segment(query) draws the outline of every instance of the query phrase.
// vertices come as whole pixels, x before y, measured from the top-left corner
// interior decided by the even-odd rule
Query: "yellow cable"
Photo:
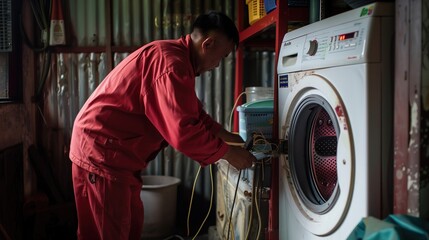
[[[256,196],[255,197],[255,202],[256,210],[258,218],[258,233],[256,239],[259,239],[261,231],[262,223],[259,207],[258,196],[259,198],[260,193],[259,191],[263,188],[260,188],[258,183],[260,182],[258,180],[257,182],[256,191],[258,192]]]
[[[198,177],[201,169],[201,166],[200,166],[197,172],[196,177],[195,177],[193,186],[192,191],[190,202],[189,209],[188,208],[187,224],[187,236],[189,236],[190,235],[189,224],[190,215],[192,206],[193,198],[195,190],[195,188],[197,180]]]
[[[245,143],[234,142],[230,142],[226,141],[227,144],[231,146],[235,146],[244,147]]]
[[[236,100],[230,113],[229,122],[229,128],[231,132],[232,130],[232,117],[237,104],[238,104],[238,102],[240,98],[243,94],[247,94],[245,92],[241,92],[243,93],[240,93]]]
[[[253,221],[253,207],[255,203],[255,197],[254,199],[255,193],[255,182],[253,178],[252,188],[251,203],[249,222],[246,234],[245,239],[246,240],[250,237],[249,236],[251,229]]]
[[[234,226],[233,226],[231,221],[229,221],[229,225],[231,228],[232,226],[231,231],[232,240],[235,240],[235,233]],[[227,239],[229,239],[229,236],[227,236]]]
[[[242,170],[239,170],[238,179],[237,177],[237,182],[236,186],[232,203],[231,208],[230,214],[229,217],[229,222],[230,222],[227,235],[227,239],[229,239],[230,231],[232,224],[232,219],[233,215],[234,205],[236,201],[237,194],[239,187],[240,180],[241,176]]]
[[[211,191],[210,204],[209,209],[206,216],[200,226],[200,227],[192,239],[193,240],[196,238],[201,230],[209,215],[212,207],[213,199],[213,188],[214,190],[213,182],[213,178],[212,165],[210,165],[210,171],[211,187]]]
[[[229,218],[227,206],[228,206],[227,200],[225,196],[224,197],[223,201],[224,199],[225,213],[225,219],[226,219],[223,226],[223,236],[225,236],[225,232],[227,228],[226,227],[227,224],[230,224],[228,220]],[[225,180],[228,188],[228,181],[230,165],[228,163],[226,175]],[[229,195],[228,189],[226,188],[227,189],[223,189],[226,194],[227,191]]]
[[[261,232],[261,228],[262,222],[259,208],[258,204],[259,206],[258,198],[255,198],[256,205],[255,203],[258,219],[258,232],[256,240],[257,238],[258,240]]]
[[[243,92],[239,94],[239,95],[236,99],[234,104],[231,110],[229,117],[229,131],[232,132],[232,125],[233,125],[232,121],[232,117],[237,106],[239,100],[242,95],[246,94],[246,92]],[[232,212],[230,217],[229,215],[228,217],[228,211],[226,211],[226,217],[229,229],[232,229],[232,235],[233,239],[235,239],[234,228],[231,219],[232,219]],[[240,146],[244,146],[244,143],[233,143],[227,142],[227,144],[231,145]],[[228,183],[229,179],[229,169],[230,165],[228,164],[226,176],[226,180]],[[227,237],[229,240],[229,233],[226,234],[228,235]],[[224,206],[228,206],[227,202]],[[232,210],[234,206],[232,205],[231,208]],[[234,203],[231,204],[234,204],[235,201],[232,202]],[[240,180],[239,178],[238,181]],[[238,189],[238,184],[237,187]]]
[[[199,228],[193,239],[196,237],[202,228],[210,213],[212,207],[213,197],[213,187],[214,189],[213,182],[212,165],[210,165],[210,170],[211,190],[210,206],[206,216]],[[190,215],[192,207],[193,198],[195,190],[196,183],[201,169],[201,165],[198,170],[197,174],[194,180],[190,202],[187,219],[187,236],[191,235],[190,234],[189,223]],[[229,123],[230,131],[232,131],[232,117],[237,104],[240,98],[243,94],[247,94],[245,92],[241,92],[243,93],[240,93],[235,102],[231,111],[229,119]],[[228,144],[233,145],[235,145],[235,143],[229,143],[228,141]],[[243,146],[242,142],[241,144],[240,142],[239,146]],[[227,181],[229,176],[227,172]],[[230,221],[229,225],[232,225],[232,222]],[[228,167],[228,173],[229,171],[229,165]]]

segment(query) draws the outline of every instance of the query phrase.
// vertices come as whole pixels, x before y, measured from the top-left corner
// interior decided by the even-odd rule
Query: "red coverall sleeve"
[[[200,120],[203,121],[204,124],[208,130],[212,132],[212,134],[216,135],[223,127],[222,125],[215,121],[214,121],[212,117],[207,114],[203,108],[203,106],[199,100],[199,106],[201,110],[200,113]]]
[[[155,127],[169,144],[176,149],[191,158],[197,161],[203,166],[211,164],[222,158],[228,150],[228,145],[215,135],[221,126],[213,121],[204,111],[200,102],[195,93],[194,84],[195,80],[185,74],[170,71],[164,74],[154,81],[152,86],[143,96],[143,102],[145,109],[145,114]]]

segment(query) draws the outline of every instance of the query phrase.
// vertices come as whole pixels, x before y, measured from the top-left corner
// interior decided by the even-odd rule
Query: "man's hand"
[[[229,146],[229,150],[228,151],[222,158],[226,160],[234,167],[239,170],[251,167],[253,163],[256,159],[249,151],[241,147],[233,146]]]

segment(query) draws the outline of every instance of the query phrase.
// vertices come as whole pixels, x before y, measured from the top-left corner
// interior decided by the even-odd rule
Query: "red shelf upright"
[[[273,135],[273,142],[278,142],[278,108],[277,104],[278,100],[277,77],[277,60],[283,38],[288,29],[289,22],[308,22],[309,13],[307,7],[289,7],[287,0],[276,0],[276,8],[254,23],[249,26],[248,21],[245,17],[246,5],[245,0],[238,0],[238,8],[237,27],[239,31],[240,44],[236,52],[236,61],[235,86],[234,99],[237,99],[243,90],[243,66],[245,46],[253,45],[251,43],[257,41],[258,35],[269,29],[275,29],[275,39],[271,40],[275,42],[274,52],[275,50],[274,91],[274,104]],[[278,201],[279,197],[278,190],[278,159],[274,159],[272,163],[272,174],[270,194],[269,205],[268,228],[266,234],[266,239],[271,240],[278,240],[279,237],[278,232],[279,228]],[[234,113],[234,131],[238,131],[238,116]]]

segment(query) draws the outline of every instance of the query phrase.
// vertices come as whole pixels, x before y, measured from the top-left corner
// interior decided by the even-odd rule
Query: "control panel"
[[[280,49],[277,70],[278,73],[285,73],[305,70],[332,67],[337,67],[345,65],[369,63],[375,63],[380,62],[382,57],[380,49],[394,37],[390,32],[386,31],[381,27],[386,24],[390,24],[394,19],[391,14],[394,10],[391,4],[375,4],[371,5],[334,16],[312,24],[296,29],[285,34]]]
[[[334,57],[342,60],[363,58],[362,57],[365,39],[364,38],[365,29],[360,22],[346,24],[350,26],[340,26],[338,26],[322,31],[311,33],[306,36],[306,40],[303,47],[302,58],[303,56],[303,62]],[[328,56],[333,54],[336,56]]]

